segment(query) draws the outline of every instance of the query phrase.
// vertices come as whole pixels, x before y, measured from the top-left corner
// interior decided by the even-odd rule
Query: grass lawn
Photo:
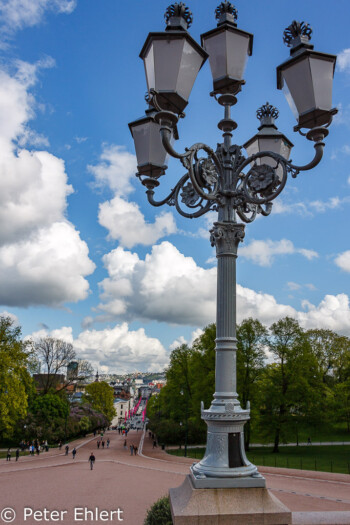
[[[299,443],[306,443],[309,436],[313,444],[318,444],[324,442],[350,442],[350,433],[348,432],[345,424],[331,425],[325,425],[322,427],[317,427],[303,423],[293,428],[286,429],[285,443],[296,443],[298,438]],[[266,437],[261,436],[256,428],[252,433],[251,440],[252,443],[259,443],[264,444],[273,442],[273,435]]]
[[[249,460],[256,465],[309,470],[350,474],[350,445],[318,446],[313,445],[311,446],[300,446],[280,447],[280,452],[277,454],[273,454],[271,449],[264,447],[253,447],[247,454]],[[204,448],[187,449],[187,457],[199,459],[203,457],[205,450]],[[183,449],[169,450],[167,452],[174,455],[184,456],[184,449]]]
[[[16,450],[14,449],[12,449],[11,457],[11,461],[15,461],[16,460],[15,453]],[[5,451],[0,451],[0,458],[6,458],[7,456],[7,452]],[[29,455],[29,451],[25,450],[24,452],[20,451],[20,457],[23,456]]]

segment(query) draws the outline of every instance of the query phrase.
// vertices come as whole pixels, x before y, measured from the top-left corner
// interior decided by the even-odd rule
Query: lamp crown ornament
[[[235,25],[236,27],[236,21],[238,17],[238,12],[234,5],[226,0],[225,1],[220,3],[220,4],[215,10],[215,17],[218,21],[218,25],[220,25],[226,22],[228,22]]]
[[[314,48],[309,42],[311,40],[312,30],[311,26],[307,23],[303,21],[299,22],[294,20],[285,30],[283,34],[283,41],[288,47],[292,48],[291,53],[297,49],[301,47],[305,47]]]
[[[271,105],[267,102],[266,103],[266,104],[261,106],[256,112],[257,117],[260,121],[264,118],[271,117],[275,119],[277,119],[279,115],[279,112],[277,108]]]
[[[167,24],[167,29],[178,29],[187,30],[191,25],[193,21],[193,17],[192,13],[189,9],[182,1],[178,3],[172,4],[166,9],[164,16],[165,20]]]

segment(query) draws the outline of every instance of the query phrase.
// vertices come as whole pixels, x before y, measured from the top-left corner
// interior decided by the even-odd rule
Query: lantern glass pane
[[[155,87],[156,91],[176,91],[176,89],[183,50],[184,43],[184,39],[170,40],[158,40],[154,42],[155,64]]]
[[[152,120],[133,126],[132,132],[134,140],[137,159],[137,165],[140,166],[150,164],[157,166],[162,166],[165,164],[166,156],[166,152],[162,144],[159,131],[160,126]]]
[[[259,135],[250,145],[245,147],[249,157],[259,152],[268,151],[279,154],[288,160],[290,155],[291,150],[291,146],[280,136],[272,137],[264,137],[263,135]],[[277,164],[277,161],[270,157],[267,156],[256,159],[256,164],[260,165],[265,164],[275,168]],[[282,165],[278,165],[276,172],[280,180],[281,180],[283,173]],[[255,162],[251,162],[251,166],[253,166]]]
[[[233,79],[242,80],[247,60],[250,39],[249,35],[244,35],[233,30],[225,30],[209,36],[204,39],[204,46],[209,55],[210,66],[214,81],[227,76]]]
[[[333,74],[333,61],[320,59],[317,57],[310,56],[310,67],[314,86],[316,107],[325,110],[330,110],[332,107],[332,96]]]
[[[245,68],[247,61],[248,53],[248,49],[250,40],[249,36],[243,35],[240,33],[230,31],[226,31],[227,62],[228,74],[231,77],[238,80],[242,80],[243,78]]]
[[[146,76],[146,80],[149,92],[151,89],[155,89],[155,81],[154,60],[154,49],[152,44],[149,48],[147,53],[144,59],[144,64]]]
[[[259,152],[259,143],[258,139],[255,139],[254,141],[249,144],[250,145],[245,147],[248,155],[249,156],[253,155]]]
[[[264,138],[260,137],[259,140],[259,151],[270,151],[279,154],[288,160],[290,153],[291,149],[285,141],[281,137],[271,138]],[[267,157],[261,157],[260,164],[266,164],[274,168],[277,166],[277,161],[271,157],[265,156]],[[281,164],[278,164],[276,172],[277,175],[280,180],[282,179],[283,171]]]
[[[286,84],[291,97],[293,100],[298,113],[297,117],[315,108],[315,102],[314,89],[310,66],[309,58],[307,55],[305,58],[297,62],[292,63],[291,65],[282,71],[283,80],[283,84]],[[290,104],[290,100],[287,95],[287,100]]]
[[[288,160],[290,153],[291,149],[287,143],[280,136],[276,136],[276,138],[269,137],[263,138],[264,137],[259,138],[259,151],[270,151],[279,154]],[[265,160],[261,162],[268,164],[272,166],[275,165],[275,161],[267,156]]]
[[[226,49],[226,41],[225,32],[223,31],[208,37],[204,41],[204,45],[205,49],[209,55],[209,61],[213,79],[217,79],[226,76],[227,72],[227,63],[226,58],[227,54]]]
[[[186,100],[188,100],[195,81],[203,62],[203,58],[191,44],[191,43],[186,40],[183,45],[182,56],[180,67],[178,75],[177,87],[176,91]]]

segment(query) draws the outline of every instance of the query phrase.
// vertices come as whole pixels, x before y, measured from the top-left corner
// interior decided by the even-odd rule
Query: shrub
[[[165,496],[160,499],[155,503],[153,505],[147,512],[146,518],[143,525],[173,525],[171,514],[169,497]]]

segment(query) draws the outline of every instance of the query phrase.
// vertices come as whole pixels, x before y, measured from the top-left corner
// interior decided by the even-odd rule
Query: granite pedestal
[[[174,525],[289,525],[293,522],[291,512],[272,494],[265,488],[213,488],[195,489],[189,474],[181,486],[169,490],[172,516]]]

